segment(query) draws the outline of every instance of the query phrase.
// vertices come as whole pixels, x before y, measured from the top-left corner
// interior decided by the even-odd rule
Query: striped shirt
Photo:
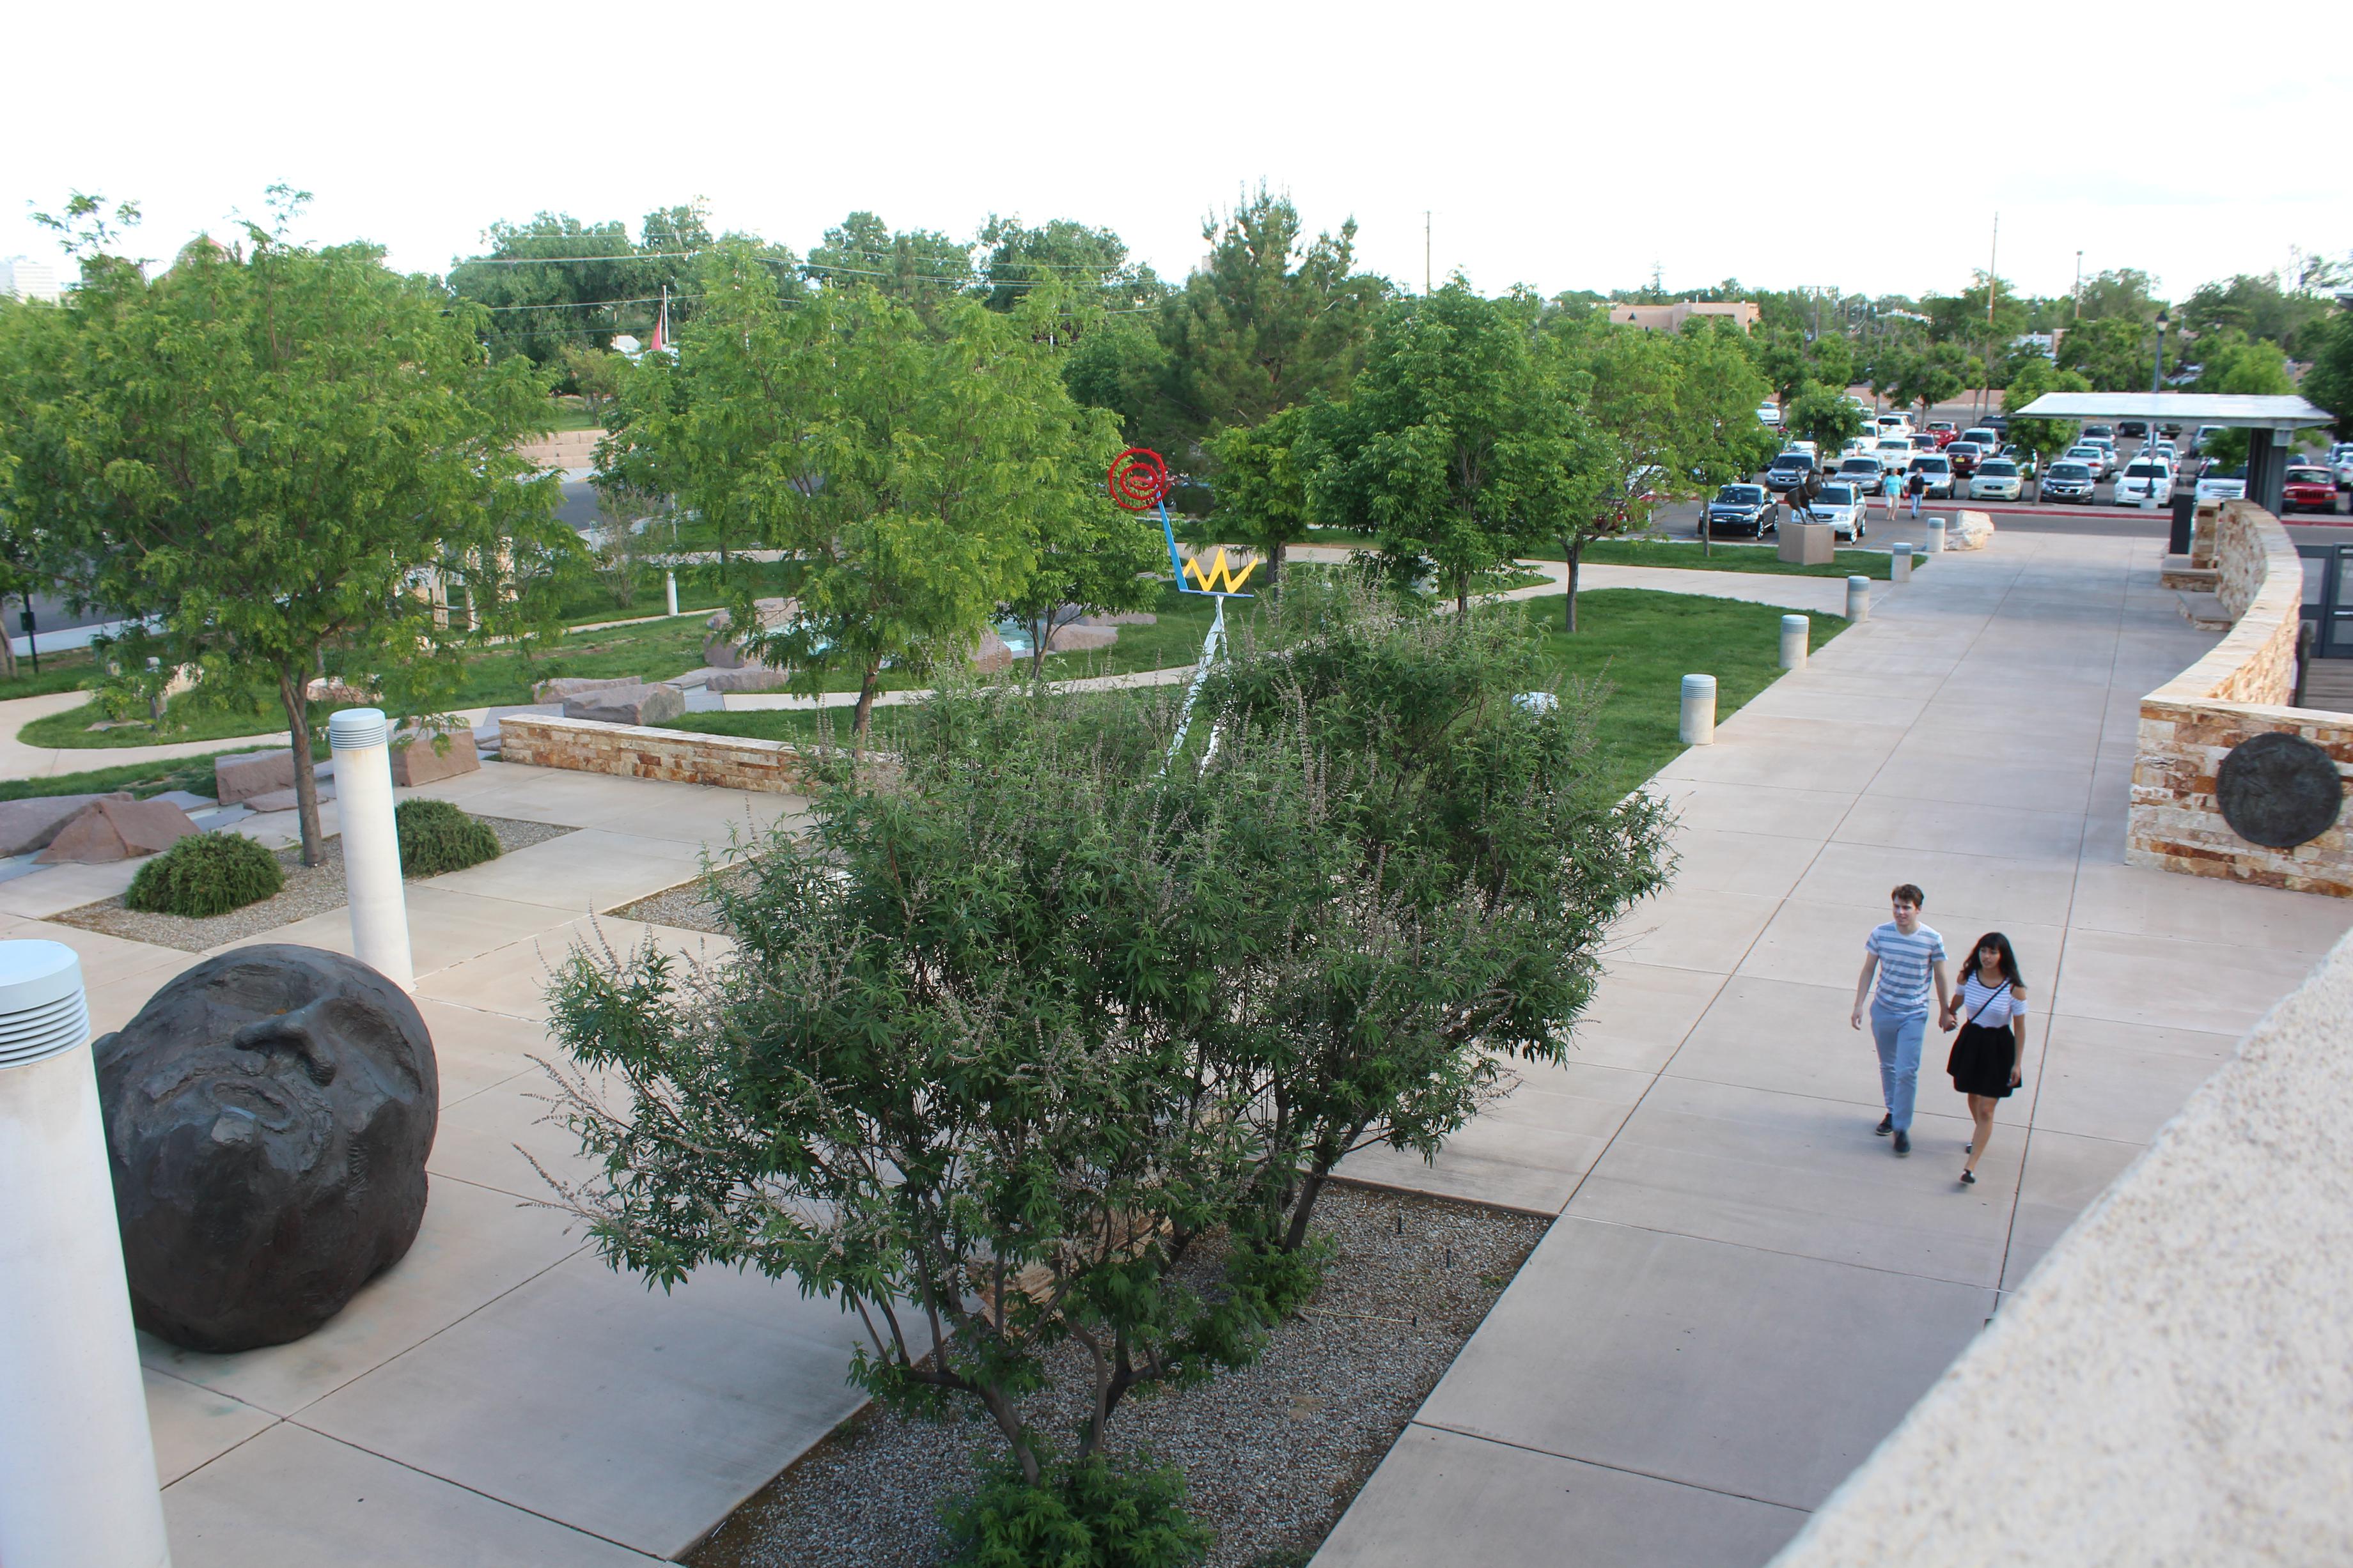
[[[1866,952],[1878,960],[1873,1006],[1897,1016],[1926,1013],[1929,1004],[1932,965],[1947,958],[1939,932],[1922,924],[1907,936],[1891,921],[1873,929],[1866,940]]]
[[[2025,1016],[2027,1001],[2013,994],[2006,983],[1989,988],[1978,979],[1974,963],[1963,981],[1961,997],[1961,1021],[1976,1023],[1983,1028],[1999,1029],[2009,1026],[2012,1020]]]

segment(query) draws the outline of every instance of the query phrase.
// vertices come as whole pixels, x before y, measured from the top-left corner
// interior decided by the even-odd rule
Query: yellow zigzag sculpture
[[[1186,561],[1184,574],[1198,585],[1199,592],[1237,594],[1259,563],[1254,560],[1236,572],[1229,564],[1221,546],[1216,552],[1208,573],[1204,574],[1198,556]]]

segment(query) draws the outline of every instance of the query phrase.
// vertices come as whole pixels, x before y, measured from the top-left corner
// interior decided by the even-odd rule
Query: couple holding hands
[[[1892,919],[1869,933],[1850,1026],[1861,1029],[1867,1008],[1879,1058],[1886,1114],[1875,1131],[1893,1136],[1894,1153],[1906,1156],[1932,984],[1943,1031],[1959,1030],[1948,1055],[1947,1070],[1957,1090],[1966,1094],[1974,1129],[1959,1182],[1975,1184],[1974,1168],[1990,1139],[1996,1105],[2020,1086],[2025,1035],[2026,993],[2009,939],[2000,931],[1985,932],[1972,949],[1958,993],[1950,986],[1942,936],[1919,921],[1925,897],[1919,888],[1906,882],[1891,890]]]

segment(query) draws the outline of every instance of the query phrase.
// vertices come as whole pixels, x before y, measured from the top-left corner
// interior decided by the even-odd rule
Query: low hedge
[[[396,823],[404,876],[425,877],[458,870],[497,858],[502,851],[491,828],[445,800],[417,797],[402,803],[396,809]]]
[[[166,913],[199,919],[226,913],[279,893],[285,879],[276,855],[255,841],[233,832],[197,833],[180,839],[140,868],[124,896],[126,907],[132,910]]]

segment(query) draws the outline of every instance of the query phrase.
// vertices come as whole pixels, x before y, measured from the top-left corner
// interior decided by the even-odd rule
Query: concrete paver
[[[1886,1432],[2144,1142],[2353,921],[2348,902],[2173,876],[2122,864],[2138,700],[2211,647],[2155,581],[2160,541],[2038,534],[2000,536],[1989,552],[1941,560],[1903,589],[1875,588],[1873,615],[1722,723],[1715,746],[1684,752],[1649,786],[1677,812],[1684,874],[1620,923],[1594,1009],[1572,1037],[1573,1058],[1651,1080],[1597,1158],[1588,1155],[1572,1101],[1527,1089],[1433,1167],[1356,1160],[1347,1175],[1513,1204],[1567,1190],[1561,1216],[1318,1556],[1354,1568],[1448,1561],[1762,1563],[1791,1527],[1788,1510],[1813,1509]],[[1987,928],[2011,935],[2032,988],[2023,1091],[2004,1103],[1976,1187],[1956,1183],[1970,1124],[1942,1071],[1946,1037],[1930,1033],[1909,1161],[1871,1134],[1880,1099],[1872,1044],[1846,1026],[1863,939],[1899,879],[1927,889],[1926,917],[1956,952]],[[1611,1472],[1581,1485],[1576,1464]]]

